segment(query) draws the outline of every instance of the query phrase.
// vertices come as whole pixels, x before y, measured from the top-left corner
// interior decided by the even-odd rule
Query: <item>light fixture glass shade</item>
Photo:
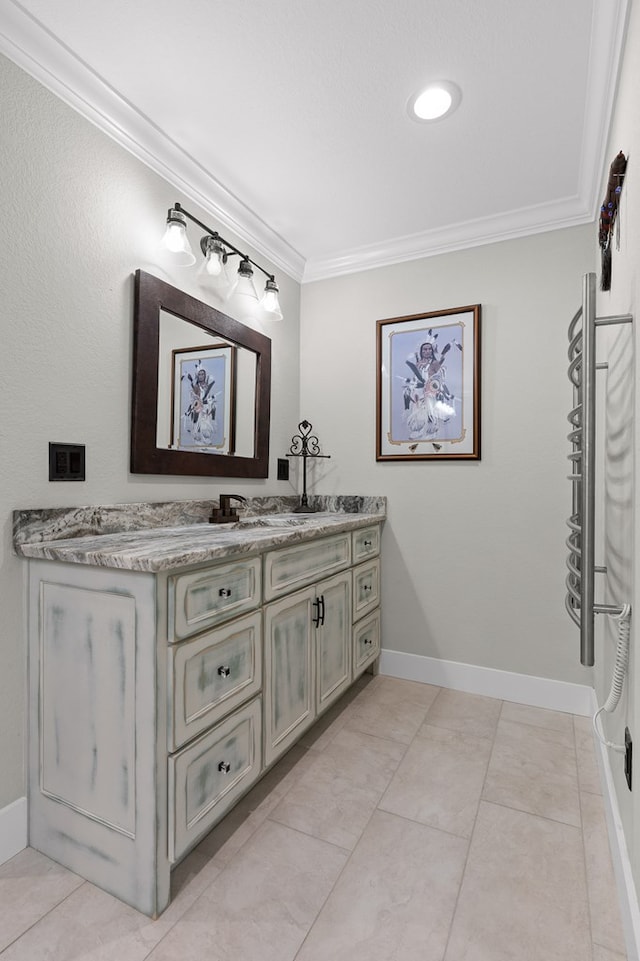
[[[172,262],[181,266],[190,266],[196,263],[196,259],[192,251],[186,231],[187,221],[183,213],[172,208],[168,213],[166,230],[161,242],[161,247],[172,255]]]
[[[248,259],[242,259],[239,264],[236,284],[235,284],[233,292],[236,295],[250,298],[256,301],[260,300],[253,280],[253,269]]]
[[[278,298],[279,289],[274,279],[270,278],[266,281],[265,292],[261,301],[261,306],[269,315],[269,320],[276,321],[282,320],[283,317]]]
[[[223,271],[224,263],[225,249],[219,240],[211,236],[203,238],[203,250],[205,254],[205,270],[208,275],[212,277],[219,277]]]
[[[231,281],[228,275],[226,263],[227,258],[225,246],[216,234],[215,234],[202,237],[200,245],[204,258],[198,270],[199,282],[209,290],[213,291],[222,298],[226,298],[226,290],[231,286]]]

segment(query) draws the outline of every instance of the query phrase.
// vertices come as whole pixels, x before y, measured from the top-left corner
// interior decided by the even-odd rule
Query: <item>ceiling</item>
[[[629,0],[395,0],[210,0],[0,0],[0,50],[177,186],[176,200],[196,200],[220,224],[232,229],[295,278],[305,281],[594,220],[605,162],[604,152]],[[420,124],[407,117],[408,98],[432,80],[450,80],[462,89],[462,103],[448,119]]]

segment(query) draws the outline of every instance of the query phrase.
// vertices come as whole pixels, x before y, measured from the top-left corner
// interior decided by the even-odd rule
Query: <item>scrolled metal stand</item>
[[[320,453],[320,448],[317,436],[311,434],[312,424],[305,419],[297,425],[300,433],[292,437],[292,443],[286,457],[301,457],[303,461],[303,490],[300,504],[293,512],[306,513],[313,513],[317,509],[309,506],[307,496],[307,459],[312,458],[319,458],[330,459],[330,455],[324,455]]]

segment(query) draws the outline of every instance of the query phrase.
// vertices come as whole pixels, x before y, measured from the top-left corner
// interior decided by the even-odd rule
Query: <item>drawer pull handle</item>
[[[225,598],[231,597],[231,593],[232,593],[230,589],[222,588],[220,588],[219,592],[219,596]]]
[[[222,677],[228,677],[230,674],[230,668],[225,666],[220,666],[218,669],[218,674]]]
[[[229,773],[231,766],[228,762],[222,761],[221,761],[218,766],[218,771],[222,773]]]
[[[363,644],[366,645],[372,645],[373,642],[372,639],[366,638],[363,639]]]
[[[363,542],[363,546],[366,548],[370,548],[372,545],[372,541],[370,540],[366,540]]]
[[[364,584],[363,587],[363,591],[367,592],[372,590],[372,585],[368,584]]]

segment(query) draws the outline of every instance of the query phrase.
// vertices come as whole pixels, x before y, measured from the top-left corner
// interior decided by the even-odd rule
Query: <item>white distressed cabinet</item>
[[[380,563],[379,558],[381,529],[379,524],[352,532],[354,565],[353,574],[353,621],[352,676],[354,680],[375,663],[380,654],[381,644],[380,603]]]
[[[289,748],[320,714],[347,689],[351,682],[351,659],[352,637],[351,614],[351,572],[347,571],[265,606],[265,684],[264,697],[265,761],[268,765]]]
[[[29,767],[29,844],[150,916],[158,916],[169,903],[171,869],[365,669],[375,663],[380,651],[379,582],[380,529],[377,524],[266,551],[188,568],[152,573],[42,560],[29,561],[30,758]]]

